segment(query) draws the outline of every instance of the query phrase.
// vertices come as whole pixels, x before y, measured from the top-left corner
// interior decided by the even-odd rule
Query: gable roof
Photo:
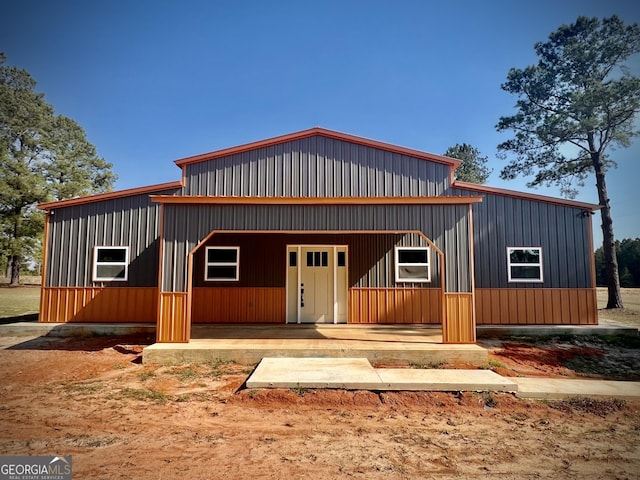
[[[305,130],[224,149],[176,160],[175,164],[181,167],[201,162],[271,146],[314,136],[320,136],[343,141],[400,154],[447,165],[456,168],[461,162],[456,159],[399,146],[318,127]]]

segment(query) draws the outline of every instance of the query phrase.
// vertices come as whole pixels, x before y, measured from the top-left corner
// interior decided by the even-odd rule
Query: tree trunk
[[[11,266],[11,278],[9,286],[11,287],[15,287],[20,285],[20,265],[21,261],[20,257],[16,255],[12,255],[10,260]]]
[[[605,174],[601,159],[601,154],[598,152],[592,153],[591,156],[595,172],[598,195],[601,208],[601,218],[602,222],[601,226],[603,235],[603,250],[605,263],[606,279],[606,283],[608,291],[607,309],[619,308],[623,308],[621,296],[618,266],[610,204],[606,187]]]

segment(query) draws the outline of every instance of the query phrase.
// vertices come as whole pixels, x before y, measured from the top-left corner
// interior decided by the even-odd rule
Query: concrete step
[[[373,368],[366,358],[264,358],[246,381],[246,388],[326,388],[383,391],[478,391],[511,392],[521,398],[544,399],[562,399],[576,397],[603,398],[614,398],[628,400],[640,400],[640,382],[629,382],[598,380],[543,378],[503,377],[489,370]]]
[[[389,368],[374,369],[366,358],[264,358],[246,382],[247,388],[317,388],[358,389],[388,391],[396,390],[429,391],[497,391],[514,392],[518,389],[515,383],[489,370],[399,369]]]

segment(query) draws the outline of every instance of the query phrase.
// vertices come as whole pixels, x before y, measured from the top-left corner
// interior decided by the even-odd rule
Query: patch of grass
[[[39,311],[40,293],[40,288],[36,287],[3,287],[0,288],[0,318],[20,317],[29,314],[35,314]]]
[[[299,384],[295,387],[290,388],[290,390],[299,396],[303,396],[307,393],[308,389],[309,388],[301,387]]]
[[[249,391],[248,389],[247,395],[251,398],[253,398],[258,394],[259,390],[255,389],[250,389]]]
[[[156,377],[156,376],[155,372],[151,371],[147,371],[140,373],[138,377],[143,382]]]
[[[439,369],[443,368],[446,364],[446,361],[440,360],[438,361],[432,361],[425,363],[411,363],[409,364],[411,368],[416,369]]]
[[[75,393],[88,395],[95,394],[99,392],[104,389],[104,384],[99,381],[88,383],[75,383],[67,385],[64,387],[67,392],[71,393]]]
[[[482,392],[481,395],[482,401],[484,402],[484,406],[487,408],[493,408],[497,407],[498,403],[497,401],[491,392]]]
[[[586,397],[575,397],[566,399],[548,402],[552,408],[565,412],[576,412],[587,413],[601,417],[605,417],[610,414],[620,411],[626,407],[626,401],[619,399],[597,399]]]
[[[210,375],[214,378],[218,378],[226,372],[226,367],[235,363],[233,360],[227,360],[217,359],[209,363]]]
[[[486,370],[491,370],[495,368],[506,368],[506,366],[502,363],[501,362],[494,359],[489,359],[487,363],[487,364],[481,366],[480,368]]]
[[[167,395],[161,392],[151,389],[145,389],[125,388],[119,392],[122,398],[139,400],[140,401],[149,401],[153,402],[157,404],[165,404],[168,399]]]
[[[196,378],[200,375],[197,371],[190,367],[182,368],[177,370],[173,370],[168,373],[176,376],[181,382],[185,382]]]

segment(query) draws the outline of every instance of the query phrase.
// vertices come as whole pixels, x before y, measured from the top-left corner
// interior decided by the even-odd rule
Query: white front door
[[[318,246],[303,245],[299,246],[288,246],[287,251],[288,268],[287,273],[287,323],[333,323],[346,322],[347,316],[347,280],[346,247],[342,246]]]

